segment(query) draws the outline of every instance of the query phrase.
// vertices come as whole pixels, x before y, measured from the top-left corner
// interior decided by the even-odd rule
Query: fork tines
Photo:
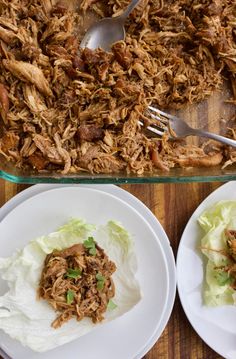
[[[166,131],[167,129],[161,127],[155,126],[156,127],[152,126],[148,126],[144,128],[148,130],[153,133],[154,133],[159,136],[163,136],[163,135]],[[144,123],[142,121],[138,121],[138,123],[142,126],[144,126]]]
[[[169,116],[169,119],[171,115],[166,114],[166,113],[151,106],[148,106],[147,113],[147,117],[149,116],[154,120],[151,125],[149,125],[145,128],[148,130],[156,134],[156,135],[163,136],[163,135],[167,130],[168,132],[168,125],[169,121],[168,116]],[[143,122],[139,120],[139,124],[142,126],[144,126]]]
[[[164,121],[165,119],[167,124],[168,122],[168,120],[172,119],[173,121],[176,117],[168,113],[166,113],[154,107],[150,106],[148,106],[148,110],[151,111],[153,111],[157,116],[157,114],[161,116],[162,116],[162,119],[164,116]]]

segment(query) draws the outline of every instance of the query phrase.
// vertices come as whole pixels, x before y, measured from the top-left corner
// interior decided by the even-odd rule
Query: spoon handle
[[[141,0],[132,0],[125,10],[119,17],[121,20],[125,21],[130,14],[133,10],[138,4]]]

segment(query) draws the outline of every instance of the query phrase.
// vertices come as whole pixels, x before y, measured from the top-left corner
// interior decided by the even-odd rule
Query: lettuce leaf
[[[137,268],[137,262],[132,240],[128,232],[118,222],[110,221],[105,225],[97,228],[93,225],[87,223],[80,219],[72,219],[57,231],[48,235],[33,240],[22,249],[13,254],[10,258],[0,258],[0,276],[8,282],[9,289],[0,299],[0,329],[2,329],[13,338],[18,340],[24,345],[36,351],[42,352],[71,341],[97,328],[103,324],[94,324],[88,317],[79,322],[73,319],[56,330],[51,327],[51,323],[56,317],[56,313],[46,301],[36,299],[36,293],[46,255],[56,249],[60,250],[82,242],[92,235],[108,256],[116,263],[117,269],[113,276],[116,292],[114,300],[113,310],[107,310],[104,322],[113,320],[130,310],[141,300],[141,294],[139,284],[135,276]]]
[[[225,229],[236,229],[236,201],[220,201],[207,210],[199,217],[198,222],[205,233],[201,240],[201,252],[207,257],[207,261],[205,277],[206,281],[204,287],[203,295],[205,304],[210,306],[214,306],[231,304],[235,304],[234,295],[235,291],[230,286],[231,278],[219,268],[228,265],[229,259],[220,251],[227,251],[227,240],[225,234]]]

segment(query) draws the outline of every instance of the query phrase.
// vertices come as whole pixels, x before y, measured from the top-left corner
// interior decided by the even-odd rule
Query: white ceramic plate
[[[35,195],[54,188],[73,187],[95,188],[100,191],[109,193],[123,200],[137,210],[147,221],[152,227],[160,240],[160,244],[164,251],[168,267],[169,284],[169,291],[167,297],[167,305],[162,317],[159,327],[157,327],[155,332],[145,346],[136,357],[136,359],[143,357],[148,352],[158,339],[163,331],[169,319],[173,307],[176,291],[176,273],[175,262],[173,252],[165,232],[157,219],[151,211],[139,200],[128,192],[115,185],[83,185],[77,184],[73,185],[59,184],[39,184],[30,187],[16,195],[3,206],[0,210],[0,221],[15,207],[27,199]],[[0,354],[6,359],[10,358],[0,348]]]
[[[204,275],[205,263],[199,249],[200,242],[202,235],[201,227],[197,223],[198,218],[202,212],[220,200],[236,200],[236,182],[232,181],[222,186],[211,194],[204,200],[193,214],[186,227],[182,236],[178,251],[177,260],[177,276],[178,290],[182,305],[187,316],[194,329],[199,335],[211,348],[224,357],[228,359],[236,359],[236,306],[207,307],[202,304],[202,292],[204,280]]]
[[[167,264],[164,253],[158,239],[150,226],[138,212],[126,203],[107,193],[89,188],[73,187],[66,187],[43,192],[23,202],[5,216],[0,225],[1,234],[1,242],[4,248],[2,255],[10,255],[16,246],[16,238],[18,238],[18,247],[23,247],[28,241],[37,236],[52,231],[67,220],[71,216],[78,216],[94,223],[104,223],[111,218],[121,221],[134,237],[139,264],[139,270],[137,275],[140,281],[144,296],[142,301],[129,313],[111,323],[105,324],[97,330],[69,344],[44,354],[36,354],[1,333],[0,338],[0,345],[7,354],[14,358],[20,359],[25,357],[36,358],[64,358],[81,357],[85,359],[96,358],[140,358],[147,346],[159,328],[166,309],[168,294],[168,284],[169,278]],[[4,216],[4,207],[0,215]]]

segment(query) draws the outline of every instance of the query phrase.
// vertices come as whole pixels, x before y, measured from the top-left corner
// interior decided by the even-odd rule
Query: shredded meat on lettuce
[[[76,244],[69,248],[59,251],[55,250],[46,257],[38,291],[39,298],[45,299],[59,314],[52,324],[52,327],[56,329],[60,327],[66,322],[74,317],[79,321],[86,317],[91,318],[94,323],[100,322],[104,319],[103,315],[107,309],[109,301],[115,294],[115,289],[113,281],[111,277],[116,269],[115,265],[94,241],[94,252],[82,244]]]
[[[203,100],[222,86],[223,76],[231,82],[233,96],[231,102],[236,104],[236,0],[143,0],[130,16],[126,24],[127,35],[126,40],[114,44],[112,52],[80,50],[79,44],[83,33],[84,19],[87,12],[101,16],[119,15],[128,4],[130,0],[113,0],[105,1],[83,0],[80,9],[75,8],[76,1],[36,0],[0,0],[0,154],[20,168],[46,172],[77,173],[82,171],[105,174],[122,172],[141,174],[158,170],[166,171],[175,166],[180,167],[230,165],[236,161],[235,150],[214,146],[210,152],[205,147],[189,146],[183,141],[169,141],[168,135],[161,139],[148,137],[138,122],[150,103],[162,109],[180,108],[187,104]]]
[[[220,251],[219,249],[219,252],[225,256],[226,262],[227,263],[215,267],[216,277],[220,285],[224,285],[229,284],[229,285],[232,289],[236,290],[236,230],[226,229],[225,232],[225,236],[227,240],[226,244],[227,244],[225,249]]]

